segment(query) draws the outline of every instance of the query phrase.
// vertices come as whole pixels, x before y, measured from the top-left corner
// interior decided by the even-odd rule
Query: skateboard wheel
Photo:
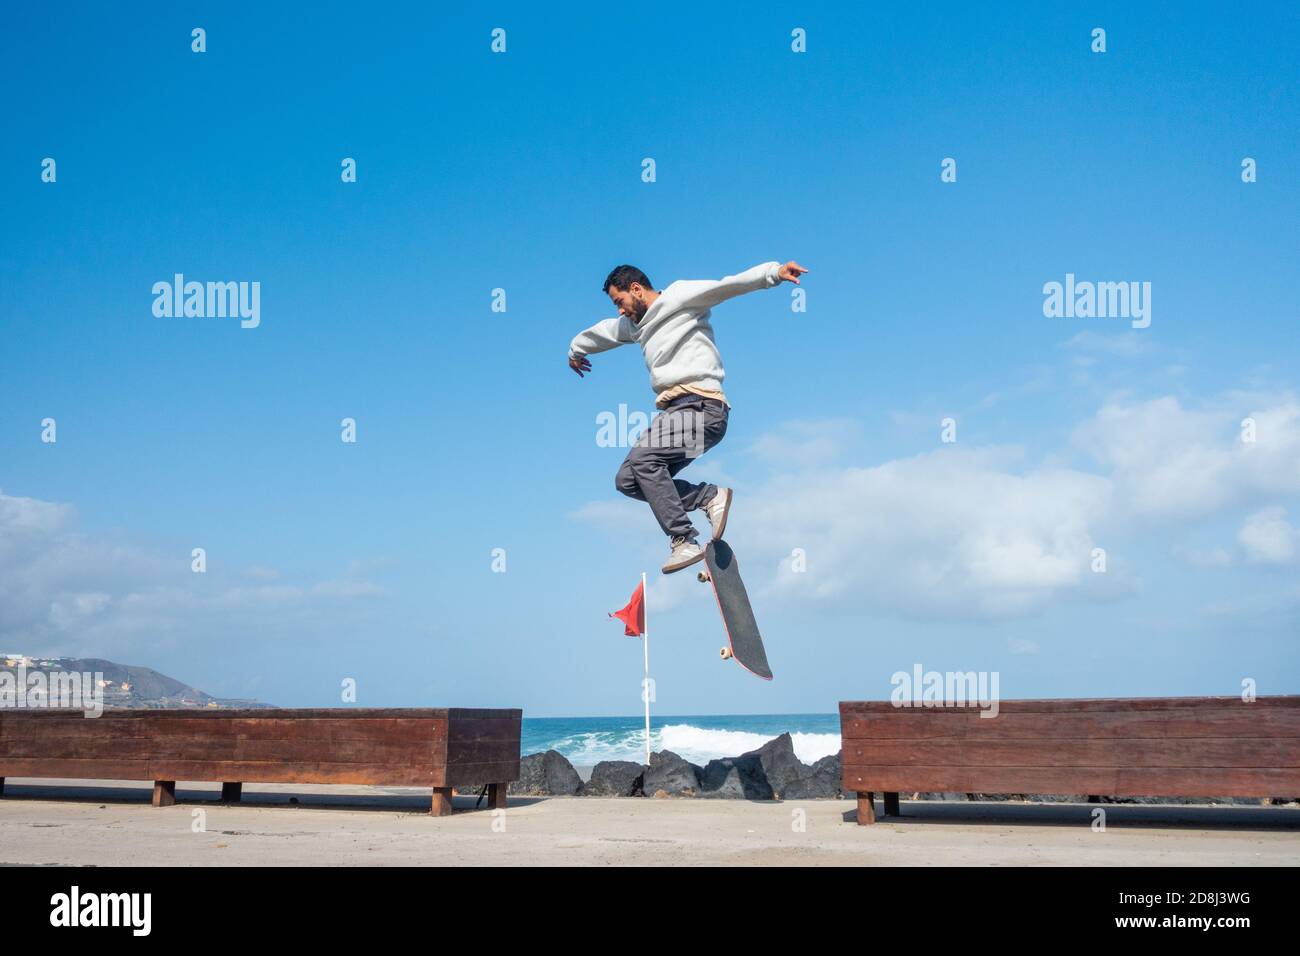
[[[697,572],[697,580],[703,583],[708,582],[710,578],[708,573],[704,571],[699,571],[701,572]]]
[[[720,649],[720,655],[723,660],[728,660],[733,656],[730,648],[726,647]]]

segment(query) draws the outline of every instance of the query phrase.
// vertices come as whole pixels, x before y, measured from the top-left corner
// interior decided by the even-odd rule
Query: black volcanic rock
[[[841,797],[842,776],[841,753],[836,753],[817,760],[806,775],[787,784],[781,795],[783,799],[803,799],[836,798]]]
[[[818,760],[812,765],[811,770],[812,774],[832,773],[838,776],[842,775],[842,751],[838,751],[834,754],[828,755]]]
[[[590,778],[583,786],[581,792],[583,796],[607,796],[626,797],[643,795],[643,786],[645,767],[641,764],[630,761],[601,761],[594,767]]]
[[[508,793],[526,795],[560,795],[571,796],[579,793],[583,785],[580,777],[568,760],[556,750],[524,756],[520,762],[520,778],[508,785]]]
[[[645,770],[643,786],[644,794],[652,797],[660,791],[670,796],[694,796],[700,789],[699,775],[703,770],[670,751],[651,753],[650,764]]]
[[[913,792],[908,796],[904,797],[904,794],[900,793],[900,799],[905,799],[928,801],[953,802],[969,802],[970,798],[968,794],[959,792]]]
[[[788,785],[810,774],[810,768],[803,764],[794,753],[791,735],[786,732],[766,743],[756,750],[741,754],[742,758],[758,757],[769,788],[775,796],[781,796]]]
[[[699,796],[707,798],[720,798],[762,800],[771,800],[775,796],[769,783],[761,760],[756,752],[738,757],[711,760],[704,768],[699,777],[701,789]]]

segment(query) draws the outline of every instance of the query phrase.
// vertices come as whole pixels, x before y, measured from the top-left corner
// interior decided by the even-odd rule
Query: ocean
[[[797,757],[808,765],[841,749],[839,715],[835,714],[782,714],[764,715],[652,716],[651,721],[651,750],[670,750],[692,763],[702,764],[711,759],[735,756],[757,748],[782,733],[790,732]],[[521,733],[521,754],[526,755],[553,749],[565,756],[574,766],[589,767],[606,760],[645,761],[644,715],[623,717],[523,718]]]

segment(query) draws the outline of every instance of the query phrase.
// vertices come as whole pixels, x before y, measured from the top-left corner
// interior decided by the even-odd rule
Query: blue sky
[[[641,648],[605,617],[651,569],[651,655],[659,713],[829,712],[840,699],[886,698],[894,670],[999,670],[1003,697],[1234,694],[1252,677],[1262,693],[1300,692],[1300,370],[1295,7],[1005,5],[997,11],[668,6],[634,16],[606,7],[315,6],[310,16],[253,5],[158,4],[125,11],[73,6],[12,11],[0,42],[6,133],[1,153],[0,650],[104,657],[153,667],[214,693],[300,706],[337,704],[341,679],[356,678],[359,704],[522,706],[530,716],[637,713]],[[737,489],[728,537],[739,553],[778,678],[768,685],[715,660],[723,636],[710,593],[687,576],[659,577],[666,546],[645,506],[619,498],[612,480],[626,449],[597,447],[596,415],[653,400],[635,347],[599,356],[585,381],[564,367],[568,339],[613,311],[599,286],[613,264],[634,262],[657,283],[722,276],[774,258],[807,265],[807,312],[792,313],[787,287],[740,298],[714,311],[733,410],[727,439],[690,470]],[[1082,280],[1151,282],[1152,325],[1135,331],[1124,318],[1045,318],[1042,287],[1070,273]],[[260,282],[262,322],[153,316],[151,286],[180,272],[195,280]],[[342,418],[358,420],[358,443],[339,441]],[[208,573],[190,573],[193,547],[207,549]],[[1239,439],[1245,417],[1261,424],[1250,448]],[[343,158],[357,160],[358,182],[339,181]],[[207,30],[207,52],[190,52],[192,28]],[[807,53],[790,51],[793,28],[807,29]],[[1106,29],[1107,52],[1090,52],[1092,28]],[[45,417],[57,419],[58,443],[40,441]],[[943,418],[957,420],[957,442],[939,441]],[[1106,574],[1089,569],[1093,548],[1106,548]],[[1242,183],[1243,158],[1258,162],[1258,182]],[[495,27],[506,29],[506,53],[488,49]],[[505,548],[507,573],[492,573],[492,549]],[[492,289],[506,289],[507,312],[492,312]],[[807,554],[808,573],[790,570],[792,549]],[[641,181],[643,158],[655,158],[657,182]],[[57,182],[41,182],[44,158],[57,161]],[[951,157],[958,181],[940,182],[940,163]]]

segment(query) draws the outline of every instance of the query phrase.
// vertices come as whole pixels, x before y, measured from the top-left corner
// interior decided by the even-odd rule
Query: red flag
[[[639,583],[626,607],[609,615],[620,619],[625,625],[625,636],[643,636],[645,628],[644,585]]]

